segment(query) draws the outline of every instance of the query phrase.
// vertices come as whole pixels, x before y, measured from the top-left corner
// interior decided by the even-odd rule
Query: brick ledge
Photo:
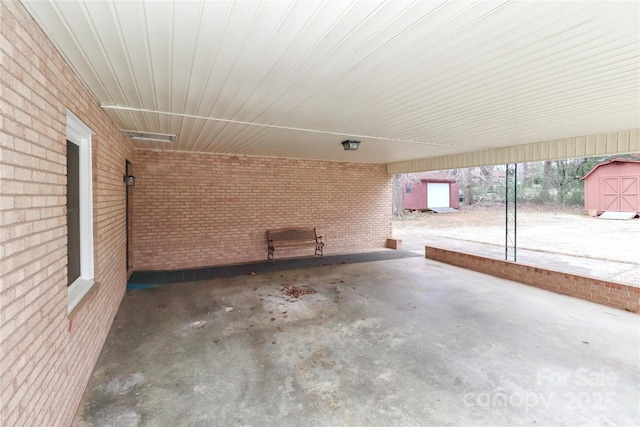
[[[569,296],[636,313],[640,313],[640,288],[611,281],[549,269],[542,267],[489,258],[477,255],[430,246],[425,246],[425,258],[510,280]]]

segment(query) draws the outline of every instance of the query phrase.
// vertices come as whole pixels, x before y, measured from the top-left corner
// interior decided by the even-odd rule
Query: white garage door
[[[427,208],[440,207],[450,207],[450,187],[448,183],[427,183]]]

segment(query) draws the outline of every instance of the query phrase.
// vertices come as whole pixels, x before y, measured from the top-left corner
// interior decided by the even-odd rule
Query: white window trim
[[[80,178],[79,182],[80,204],[80,277],[68,287],[68,314],[72,311],[94,285],[94,261],[92,183],[92,160],[91,139],[92,131],[72,113],[67,110],[67,140],[79,146],[79,170]]]

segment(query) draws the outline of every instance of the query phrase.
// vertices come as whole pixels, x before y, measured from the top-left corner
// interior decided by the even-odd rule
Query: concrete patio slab
[[[127,292],[77,413],[74,425],[211,426],[297,426],[540,425],[640,425],[640,316],[421,258],[402,259],[317,267],[164,286]]]

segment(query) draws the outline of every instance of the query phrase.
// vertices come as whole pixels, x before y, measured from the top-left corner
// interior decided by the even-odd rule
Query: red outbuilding
[[[597,165],[583,177],[584,183],[584,199],[587,212],[600,214],[604,212],[635,212],[640,214],[640,161],[628,159],[614,159]]]
[[[403,191],[403,203],[404,209],[411,210],[428,210],[434,208],[459,208],[459,188],[454,177],[449,177],[448,173],[433,172],[415,173],[420,182],[405,184]]]

